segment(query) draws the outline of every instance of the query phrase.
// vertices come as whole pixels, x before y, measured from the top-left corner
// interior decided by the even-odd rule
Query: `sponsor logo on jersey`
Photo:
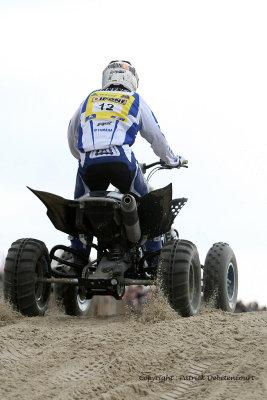
[[[117,119],[123,121],[125,121],[125,118],[123,118],[115,116],[110,116],[110,118]]]
[[[121,98],[126,99],[130,99],[130,96],[126,95],[121,95]]]
[[[98,121],[97,126],[101,126],[108,125],[112,124],[112,121],[107,121],[109,122],[99,122]]]
[[[94,128],[94,132],[111,132],[114,130],[112,129],[104,128],[100,129],[102,128]]]
[[[85,118],[85,122],[87,122],[89,120],[96,118],[96,114],[92,114],[90,115]]]
[[[126,104],[126,100],[120,99],[120,98],[104,97],[93,97],[92,101],[94,102],[99,101],[108,101],[121,104],[124,105]]]
[[[116,146],[112,146],[112,147],[106,149],[102,149],[90,151],[89,156],[91,159],[94,158],[106,156],[120,156],[120,153],[117,147]]]

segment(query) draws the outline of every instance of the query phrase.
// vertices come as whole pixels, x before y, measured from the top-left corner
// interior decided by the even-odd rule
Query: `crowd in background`
[[[133,307],[137,309],[140,309],[143,304],[148,302],[152,300],[154,292],[155,292],[155,287],[147,287],[139,285],[137,286],[128,286],[126,289],[125,294],[123,299],[127,307]]]
[[[238,313],[246,312],[261,311],[267,311],[267,307],[266,306],[260,307],[259,308],[259,304],[256,302],[251,302],[245,305],[243,302],[244,301],[239,300],[237,303],[235,312]]]
[[[146,287],[139,285],[135,286],[127,286],[126,290],[122,300],[116,300],[111,296],[94,296],[92,300],[89,312],[89,315],[94,316],[123,314],[130,309],[140,311],[143,304],[147,303],[151,301],[156,288],[154,286],[150,287]]]

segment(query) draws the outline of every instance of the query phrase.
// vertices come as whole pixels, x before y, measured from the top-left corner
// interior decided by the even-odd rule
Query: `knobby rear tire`
[[[8,252],[6,259],[4,271],[4,296],[5,300],[10,302],[15,309],[19,311],[24,315],[29,316],[40,316],[44,315],[48,305],[51,288],[51,283],[46,283],[36,282],[36,278],[51,278],[51,274],[50,259],[48,251],[44,243],[39,240],[28,238],[18,240],[12,244]]]
[[[195,315],[199,312],[201,300],[201,266],[197,249],[195,245],[190,241],[178,239],[167,243],[163,247],[161,251],[159,273],[162,289],[172,308],[182,316],[187,317]]]

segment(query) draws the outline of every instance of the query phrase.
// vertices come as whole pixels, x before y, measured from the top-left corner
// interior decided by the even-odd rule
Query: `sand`
[[[80,318],[67,316],[51,308],[44,317],[26,318],[15,312],[6,304],[0,300],[0,399],[5,400],[20,398],[20,400],[57,399],[86,400],[90,399],[115,400],[159,399],[164,400],[179,399],[232,400],[248,400],[267,399],[267,312],[258,312],[238,314],[230,314],[209,308],[203,308],[198,316],[187,318],[180,317],[160,298],[142,308],[141,312],[128,312],[121,316]]]

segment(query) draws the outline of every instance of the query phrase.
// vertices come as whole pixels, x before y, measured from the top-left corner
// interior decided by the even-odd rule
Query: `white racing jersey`
[[[68,130],[68,139],[71,152],[76,159],[84,159],[84,153],[102,149],[116,148],[116,146],[131,147],[135,141],[138,131],[150,144],[155,154],[167,164],[174,166],[179,165],[179,157],[174,155],[165,138],[152,111],[140,95],[135,92],[123,91],[98,90],[91,93],[80,106],[71,119]]]

